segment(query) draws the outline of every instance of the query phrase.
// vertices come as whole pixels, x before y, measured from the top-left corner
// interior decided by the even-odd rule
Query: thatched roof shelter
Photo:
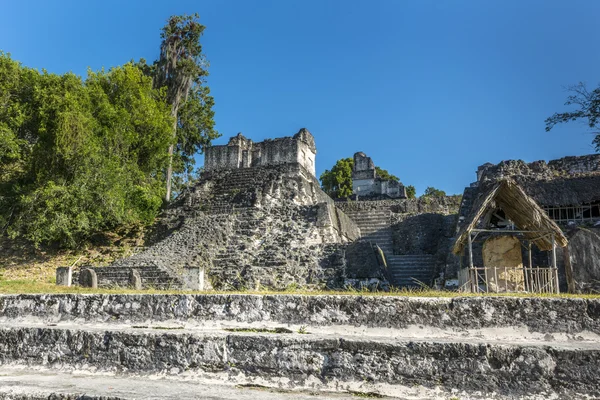
[[[491,181],[481,187],[463,223],[453,249],[453,253],[457,254],[461,253],[472,230],[476,229],[479,222],[491,209],[501,208],[505,214],[523,233],[525,237],[536,245],[540,250],[549,251],[553,249],[553,236],[557,246],[563,247],[568,244],[567,239],[560,228],[546,213],[513,179],[505,178],[496,181]]]

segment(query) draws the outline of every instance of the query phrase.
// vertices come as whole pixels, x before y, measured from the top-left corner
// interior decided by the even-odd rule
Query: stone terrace
[[[139,398],[147,386],[175,389],[181,381],[184,399],[194,383],[199,390],[216,385],[222,398],[243,398],[248,394],[233,387],[259,386],[293,392],[280,394],[281,398],[303,398],[300,390],[331,396],[358,393],[364,397],[382,395],[416,399],[493,399],[594,398],[600,391],[600,300],[520,298],[416,298],[368,296],[119,295],[19,295],[0,297],[0,382],[14,382],[24,376],[34,376],[21,390],[22,399],[39,388],[73,394],[84,392],[90,397],[111,394],[103,384],[116,385],[121,398]],[[8,399],[15,386],[0,385],[0,395]],[[77,381],[76,376],[94,371],[94,379]],[[138,382],[139,388],[123,389],[131,377]]]

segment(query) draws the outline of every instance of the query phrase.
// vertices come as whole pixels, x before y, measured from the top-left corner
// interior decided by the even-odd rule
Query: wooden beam
[[[559,288],[558,271],[557,266],[556,247],[556,243],[555,236],[553,233],[552,238],[552,267],[554,268],[555,280],[555,285],[556,285],[555,289],[555,293],[559,293]]]

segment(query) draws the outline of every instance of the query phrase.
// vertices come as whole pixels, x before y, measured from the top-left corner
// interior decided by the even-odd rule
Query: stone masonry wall
[[[490,164],[484,164],[478,168],[478,181],[487,180],[487,179],[494,180],[502,177],[511,176],[522,176],[537,180],[552,179],[559,177],[572,177],[600,172],[600,154],[592,154],[583,156],[571,156],[545,162],[544,160],[527,163],[521,160],[511,160],[503,161],[496,165]]]
[[[245,168],[263,166],[271,166],[290,163],[298,163],[315,176],[315,161],[316,149],[313,136],[305,129],[301,129],[295,136],[273,139],[269,139],[256,143],[240,134],[231,138],[227,145],[217,145],[208,147],[205,151],[205,158],[204,167],[205,171],[211,171],[236,168]]]
[[[283,324],[321,326],[344,325],[356,327],[375,327],[401,329],[421,325],[447,329],[470,330],[474,329],[512,327],[525,327],[527,332],[544,334],[563,333],[574,335],[589,332],[600,335],[600,300],[591,298],[487,297],[427,298],[393,296],[336,295],[318,296],[288,295],[139,295],[117,294],[22,294],[18,295],[0,295],[0,322],[19,320],[26,316],[32,321],[54,322],[81,321],[114,324],[127,324],[176,320],[193,326],[226,321],[249,324],[263,321]]]

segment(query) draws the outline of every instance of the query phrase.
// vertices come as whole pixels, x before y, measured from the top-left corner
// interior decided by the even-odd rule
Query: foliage
[[[579,120],[586,120],[587,125],[593,129],[598,128],[598,124],[600,120],[600,86],[590,92],[583,83],[579,84],[572,86],[568,89],[572,94],[568,96],[565,105],[569,106],[573,105],[577,107],[576,110],[554,114],[545,120],[546,126],[546,131],[550,131],[556,124]],[[600,152],[600,132],[596,131],[595,136],[592,142],[597,152]]]
[[[169,161],[166,179],[166,194],[165,198],[168,202],[171,197],[173,171],[177,162],[175,155],[177,146],[179,158],[179,171],[183,170],[194,150],[206,143],[203,139],[217,137],[213,129],[214,125],[212,108],[213,100],[209,93],[208,88],[202,86],[205,78],[208,74],[207,68],[208,64],[203,54],[200,39],[205,27],[198,22],[198,14],[193,15],[171,16],[162,30],[161,37],[160,57],[152,69],[155,88],[166,88],[167,101],[171,108],[171,115],[174,119],[172,131],[173,137],[178,139],[168,147]],[[183,115],[179,118],[180,110],[183,106]]]
[[[11,170],[0,176],[0,227],[13,238],[24,237],[36,243],[55,242],[65,246],[74,247],[95,232],[126,224],[152,222],[160,208],[167,157],[166,149],[173,142],[169,132],[172,122],[164,91],[154,89],[151,80],[135,65],[129,64],[106,71],[95,72],[89,71],[85,81],[73,74],[57,75],[22,67],[7,54],[0,53],[0,96],[5,106],[0,108],[3,138],[8,138],[0,159],[0,170]]]
[[[422,197],[445,197],[446,195],[445,191],[431,187],[427,187]]]
[[[412,185],[410,185],[406,187],[406,190],[407,198],[410,199],[416,198],[416,188]]]
[[[329,195],[334,198],[346,198],[352,195],[352,180],[353,158],[345,158],[337,161],[333,168],[322,173],[320,177],[322,189]]]
[[[162,31],[161,59],[150,65],[143,60],[104,71],[89,71],[85,80],[71,73],[58,75],[25,67],[0,50],[0,234],[29,239],[36,243],[57,243],[66,247],[77,247],[96,233],[131,224],[148,224],[154,221],[167,191],[165,175],[175,174],[172,186],[178,192],[194,178],[194,156],[219,135],[214,129],[214,100],[204,81],[207,65],[202,54],[199,39],[204,29],[195,16],[171,17]]]
[[[376,166],[375,168],[376,170],[377,176],[378,176],[385,180],[389,180],[393,181],[400,182],[400,179],[394,175],[390,174],[387,170],[381,169],[382,168]]]

